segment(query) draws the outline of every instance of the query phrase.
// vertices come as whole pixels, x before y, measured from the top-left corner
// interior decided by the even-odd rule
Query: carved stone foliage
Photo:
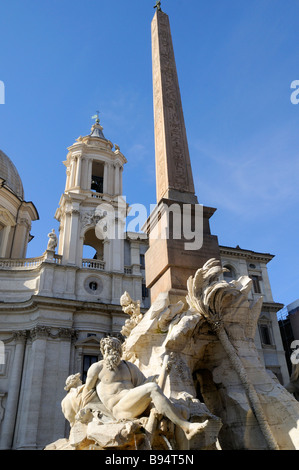
[[[97,212],[93,211],[85,212],[81,214],[80,220],[81,224],[81,228],[83,229],[88,226],[95,226],[105,215],[103,211],[101,211],[97,210]]]
[[[37,339],[47,338],[56,339],[67,339],[72,340],[76,338],[76,334],[77,334],[75,330],[68,328],[59,328],[55,329],[49,326],[42,325],[38,325],[36,326],[30,330],[29,334],[29,338],[33,341]]]

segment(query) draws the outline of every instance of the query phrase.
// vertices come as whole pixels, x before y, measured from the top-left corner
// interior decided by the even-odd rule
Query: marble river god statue
[[[167,293],[162,293],[143,316],[140,311],[140,302],[132,300],[127,291],[121,298],[122,309],[129,317],[120,333],[125,339],[122,343],[116,338],[108,337],[101,340],[101,350],[103,359],[89,368],[85,385],[81,382],[78,374],[69,377],[66,382],[67,394],[62,403],[63,412],[71,427],[69,439],[63,439],[47,446],[47,450],[69,449],[82,450],[128,449],[149,450],[214,450],[218,449],[251,450],[286,450],[299,449],[299,403],[265,368],[259,357],[254,341],[258,318],[261,310],[262,298],[256,301],[248,301],[252,281],[247,277],[242,277],[236,281],[227,282],[221,278],[224,271],[218,260],[211,259],[188,280],[186,300],[171,304]]]

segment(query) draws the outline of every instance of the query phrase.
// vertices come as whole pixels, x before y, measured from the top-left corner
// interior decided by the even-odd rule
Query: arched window
[[[92,175],[91,186],[91,190],[97,193],[103,193],[103,189],[104,169],[104,164],[101,162],[94,161],[92,165]]]
[[[228,270],[223,274],[225,280],[229,281],[228,282],[234,279],[236,279],[236,273],[235,269],[231,266],[229,265],[225,265],[224,268]]]

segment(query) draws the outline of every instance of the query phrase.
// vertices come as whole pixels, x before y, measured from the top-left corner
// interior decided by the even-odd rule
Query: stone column
[[[112,304],[120,305],[119,304],[120,298],[123,293],[123,286],[122,288],[123,277],[122,275],[118,275],[114,273],[112,279]]]
[[[88,161],[87,163],[86,157],[81,157],[82,162],[81,173],[81,181],[80,185],[83,190],[87,190],[91,188],[88,187],[87,177]]]
[[[7,258],[9,255],[7,248],[8,248],[8,244],[9,236],[11,232],[12,226],[8,225],[3,230],[2,238],[1,243],[0,258]]]
[[[72,209],[71,213],[70,228],[69,249],[68,263],[71,264],[76,264],[77,250],[77,237],[79,226],[79,221],[80,211],[77,209]]]
[[[67,208],[65,211],[64,220],[63,239],[63,243],[61,246],[61,251],[59,252],[63,257],[63,263],[64,265],[67,261],[68,263],[70,245],[69,242],[70,235],[71,217],[71,210]]]
[[[113,165],[110,163],[108,163],[108,167],[107,176],[108,179],[107,184],[107,190],[108,194],[113,195]]]
[[[120,180],[119,173],[120,175],[119,168],[120,168],[119,163],[116,163],[114,166],[114,195],[119,195],[120,193]]]
[[[69,165],[66,170],[66,180],[65,191],[67,191],[70,187],[70,178],[71,170]]]
[[[135,241],[131,241],[130,245],[131,251],[131,258],[132,274],[136,275],[140,275],[141,274],[140,269],[140,252],[139,243]]]
[[[15,344],[15,348],[13,364],[11,371],[8,388],[8,392],[3,421],[1,431],[0,450],[8,450],[12,448],[16,418],[18,409],[18,399],[20,390],[22,375],[23,362],[26,340],[26,332],[24,331],[14,332]]]
[[[75,184],[75,175],[76,165],[76,161],[75,157],[72,157],[71,162],[70,179],[70,183],[69,188],[73,188]]]
[[[45,364],[47,343],[47,339],[51,328],[43,326],[38,326],[30,331],[30,335],[32,342],[32,346],[30,364],[30,370],[28,370],[28,376],[25,385],[27,393],[23,396],[22,409],[18,410],[20,422],[19,426],[20,434],[18,441],[17,448],[22,450],[37,450],[40,410],[43,385],[43,379],[45,372]]]
[[[27,249],[28,240],[28,236],[31,229],[31,224],[26,217],[21,215],[17,222],[17,224],[15,227],[15,233],[13,239],[13,244],[11,254],[11,258],[25,258]]]
[[[90,190],[91,190],[92,171],[92,162],[93,164],[92,160],[88,160],[87,171],[87,189]]]
[[[112,271],[124,273],[124,239],[123,237],[125,221],[118,212],[115,217],[115,238],[111,242],[110,247],[111,245],[111,251],[112,263],[111,267]]]
[[[119,185],[120,183],[120,195],[124,194],[123,193],[123,180],[122,176],[123,170],[123,166],[121,166],[120,169],[120,174],[119,176],[120,180]]]
[[[77,159],[76,172],[76,176],[75,185],[76,187],[80,187],[81,179],[81,174],[82,160],[81,156],[78,156]]]
[[[103,193],[106,194],[108,193],[108,165],[105,161],[104,165],[103,178]]]
[[[55,371],[57,372],[57,384],[61,385],[55,388],[55,400],[52,401],[60,404],[65,395],[64,387],[66,378],[70,375],[71,366],[70,361],[73,342],[76,338],[76,332],[70,328],[60,328],[56,338],[59,338],[59,343],[54,347],[57,351],[57,356],[59,358],[59,367],[55,367]],[[49,443],[56,439],[64,436],[65,428],[67,423],[63,414],[60,406],[56,406],[53,412],[54,419],[52,419],[52,427],[49,426]],[[75,371],[81,371],[81,363],[79,369]]]
[[[110,251],[111,245],[110,247],[111,243],[110,240],[106,239],[104,239],[103,242],[103,259],[105,263],[105,271],[111,272],[110,271],[112,270],[111,261],[111,249]]]

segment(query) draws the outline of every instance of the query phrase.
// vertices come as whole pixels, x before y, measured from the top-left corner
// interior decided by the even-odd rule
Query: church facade
[[[40,449],[66,432],[65,423],[60,404],[63,397],[65,380],[72,372],[80,372],[83,380],[90,365],[99,359],[99,342],[104,335],[118,335],[126,318],[120,305],[120,297],[126,291],[134,298],[140,300],[142,309],[149,307],[149,299],[144,277],[144,255],[147,248],[146,235],[124,233],[124,222],[128,208],[121,197],[122,191],[122,173],[126,160],[118,147],[113,149],[112,143],[104,137],[103,130],[97,119],[88,136],[80,137],[68,150],[66,161],[66,186],[55,215],[60,225],[59,241],[54,232],[49,233],[49,241],[46,251],[38,258],[26,259],[26,249],[30,238],[31,222],[39,218],[33,203],[26,203],[20,178],[11,160],[1,152],[1,177],[4,182],[0,198],[1,232],[0,287],[0,339],[4,345],[4,359],[0,365],[0,449]],[[113,218],[110,224],[120,236],[106,236],[108,210]],[[16,199],[22,208],[18,214],[13,203]]]
[[[125,222],[128,208],[122,196],[122,180],[126,157],[104,135],[98,118],[88,135],[77,139],[69,148],[64,164],[66,168],[66,184],[55,217],[59,223],[59,236],[52,231],[45,252],[38,258],[26,259],[26,250],[30,237],[31,224],[39,217],[34,205],[25,201],[21,180],[11,160],[1,151],[0,160],[0,340],[4,346],[4,359],[0,365],[0,449],[42,449],[47,444],[65,436],[67,432],[66,422],[61,411],[61,401],[65,394],[64,389],[66,377],[80,371],[83,382],[90,365],[100,357],[99,347],[100,339],[106,335],[118,335],[126,318],[120,304],[120,298],[126,290],[134,300],[140,300],[143,312],[151,305],[145,280],[146,254],[149,250],[148,234],[125,233]],[[217,252],[223,265],[227,270],[224,275],[228,281],[244,275],[252,278],[252,298],[263,296],[264,301],[256,338],[261,359],[270,373],[274,373],[283,385],[289,380],[285,357],[275,313],[283,306],[273,301],[267,267],[273,256],[235,247],[222,246],[217,243]],[[188,163],[189,188],[188,203],[198,204],[193,192],[191,167]],[[167,185],[159,194],[177,201],[181,193],[175,188],[168,192]],[[167,35],[156,28],[154,39],[161,40],[160,46],[168,50]],[[204,213],[207,221],[215,211],[207,207]],[[154,80],[156,67],[160,67],[158,59],[154,55]],[[161,28],[165,19],[161,14]],[[156,129],[161,131],[161,122]],[[184,174],[184,165],[179,168]],[[156,248],[149,246],[152,253]]]

